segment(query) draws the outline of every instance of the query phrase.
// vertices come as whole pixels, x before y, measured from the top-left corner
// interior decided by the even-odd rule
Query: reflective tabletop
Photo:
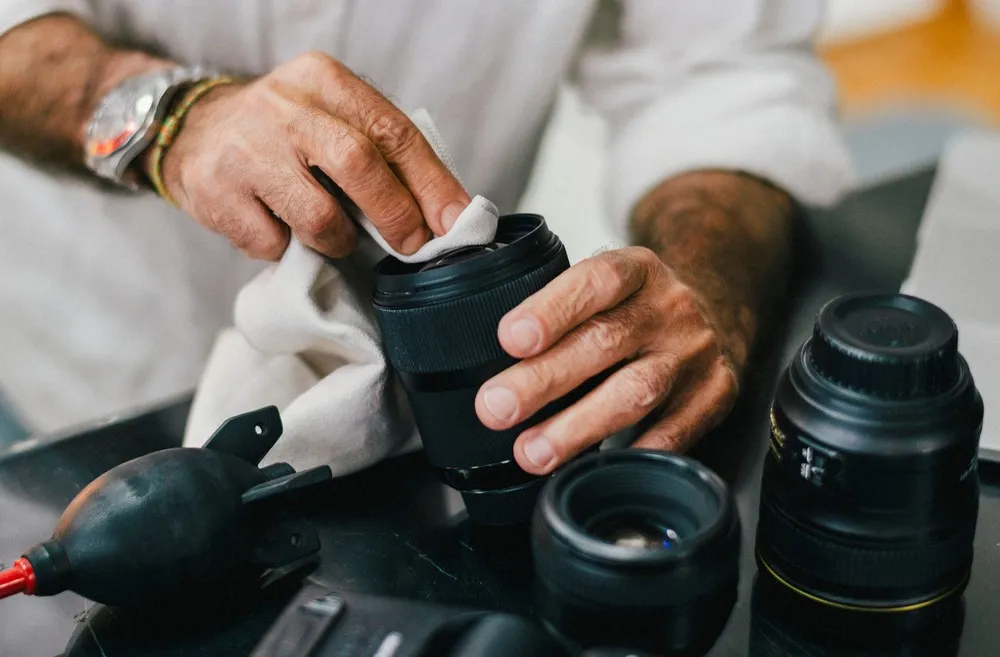
[[[830,634],[814,629],[815,617],[806,618],[757,574],[753,546],[762,460],[767,449],[769,400],[781,369],[810,332],[815,314],[825,301],[846,291],[899,288],[914,253],[916,232],[934,173],[923,171],[854,194],[833,210],[806,212],[799,236],[798,263],[785,313],[752,362],[741,399],[730,418],[692,452],[722,476],[734,490],[743,530],[739,600],[709,657],[765,656],[920,655],[975,657],[998,654],[1000,630],[1000,469],[984,462],[980,469],[982,489],[973,574],[962,603],[927,636],[903,641],[878,624]],[[459,496],[438,483],[420,454],[411,454],[341,479],[298,500],[297,511],[317,527],[323,545],[320,563],[307,577],[332,589],[531,614],[531,570],[525,530],[475,531],[466,522]],[[4,657],[50,657],[57,655],[100,657],[247,657],[295,591],[295,577],[259,595],[207,605],[196,595],[178,607],[125,611],[102,608],[68,592],[51,598],[17,597],[0,602],[0,654]],[[33,440],[0,455],[0,561],[8,565],[30,546],[48,538],[63,508],[88,482],[115,465],[145,453],[179,444],[190,399],[184,398],[160,407],[65,435]]]

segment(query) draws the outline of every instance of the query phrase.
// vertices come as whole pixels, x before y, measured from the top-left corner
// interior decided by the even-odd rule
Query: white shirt
[[[833,121],[834,90],[828,75],[812,53],[811,38],[822,17],[821,0],[623,0],[605,5],[595,0],[115,0],[0,0],[0,34],[33,17],[57,10],[75,13],[105,37],[150,47],[182,63],[199,63],[247,74],[260,74],[306,50],[323,50],[370,80],[404,110],[426,107],[442,133],[468,191],[491,198],[503,212],[513,210],[523,190],[560,82],[571,77],[608,124],[607,210],[622,229],[636,200],[666,177],[698,168],[740,169],[774,181],[808,205],[831,202],[849,180],[849,162]],[[54,176],[0,152],[0,387],[32,428],[46,432],[184,392],[194,387],[217,330],[231,323],[232,297],[257,266],[153,195],[109,192],[85,180]]]

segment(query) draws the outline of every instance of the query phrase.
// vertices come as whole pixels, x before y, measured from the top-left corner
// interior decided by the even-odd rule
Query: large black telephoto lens
[[[473,404],[480,385],[515,362],[500,346],[496,331],[502,317],[569,267],[566,249],[538,215],[518,214],[501,217],[494,243],[484,246],[459,249],[425,264],[406,264],[388,257],[377,265],[374,299],[376,314],[389,361],[400,376],[407,393],[429,462],[438,469],[445,483],[461,492],[471,520],[486,525],[506,525],[529,521],[537,495],[546,479],[528,475],[514,462],[512,446],[520,432],[563,409],[585,391],[587,385],[545,407],[528,420],[506,431],[491,431],[479,421]]]
[[[555,474],[544,489],[536,509],[532,527],[532,549],[535,563],[537,612],[554,633],[582,647],[615,646],[671,655],[701,655],[711,647],[725,626],[737,596],[740,524],[729,489],[717,475],[689,458],[657,451],[625,449],[601,452],[581,458]]]
[[[859,294],[837,298],[821,309],[811,338],[804,344],[780,380],[773,405],[770,449],[764,467],[756,543],[757,559],[762,571],[793,591],[824,606],[859,612],[896,613],[906,623],[932,612],[932,606],[964,591],[970,574],[979,495],[977,456],[984,406],[966,362],[959,354],[957,327],[943,310],[925,301],[900,294]]]

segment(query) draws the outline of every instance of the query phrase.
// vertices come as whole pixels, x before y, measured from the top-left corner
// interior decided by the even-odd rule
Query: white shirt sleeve
[[[836,92],[830,76],[813,52],[812,38],[823,16],[823,0],[620,0],[613,8],[603,7],[578,63],[576,74],[584,99],[606,117],[609,126],[608,209],[620,228],[642,196],[665,179],[687,171],[710,168],[743,171],[773,182],[805,204],[824,205],[834,202],[851,182],[851,164],[834,119]]]
[[[74,14],[86,20],[92,16],[92,10],[87,0],[0,0],[0,36],[21,24],[33,19],[52,13],[62,12]]]

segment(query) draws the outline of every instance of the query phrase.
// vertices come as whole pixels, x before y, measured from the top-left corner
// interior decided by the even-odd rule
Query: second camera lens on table
[[[831,608],[884,614],[918,612],[962,593],[970,576],[979,497],[977,458],[984,408],[966,361],[959,355],[957,326],[945,312],[924,300],[897,294],[856,294],[835,299],[820,311],[812,338],[804,344],[780,380],[773,406],[770,450],[764,466],[756,542],[757,558],[762,571],[805,599]]]
[[[726,623],[737,596],[740,524],[729,489],[718,476],[692,459],[663,452],[625,448],[586,456],[558,471],[547,484],[539,500],[531,530],[536,576],[536,612],[560,635],[583,646],[618,646],[674,655],[700,654],[711,646]]]

